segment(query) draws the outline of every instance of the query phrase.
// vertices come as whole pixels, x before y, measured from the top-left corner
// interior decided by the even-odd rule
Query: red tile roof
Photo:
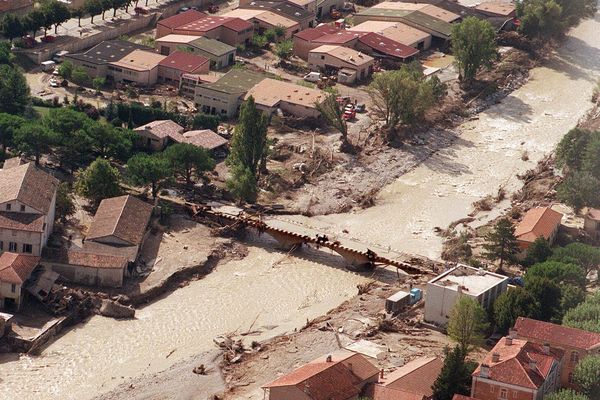
[[[377,52],[402,59],[405,59],[414,56],[419,53],[419,50],[403,44],[377,33],[371,32],[360,37],[358,41],[370,47]]]
[[[45,214],[49,212],[50,206],[58,185],[58,180],[51,175],[35,167],[33,163],[28,163],[22,165],[7,169],[0,170],[0,203],[18,200],[20,202],[40,212]]]
[[[177,27],[176,29],[201,32],[208,32],[223,26],[235,31],[239,31],[253,28],[252,24],[239,18],[215,16],[207,16],[207,17],[200,19],[191,22]]]
[[[314,28],[306,29],[295,34],[294,37],[297,37],[303,40],[310,41],[314,40],[325,35],[334,33],[339,31],[340,29],[334,26],[330,25],[324,25]]]
[[[600,220],[600,209],[590,208],[587,214],[588,217],[595,220]]]
[[[158,138],[163,138],[170,137],[175,140],[179,138],[181,133],[185,130],[182,126],[171,120],[157,120],[134,129],[134,131],[147,131]]]
[[[329,44],[344,44],[357,39],[362,36],[366,34],[365,32],[359,32],[342,30],[338,32],[330,34],[324,35],[314,40],[316,43]]]
[[[313,400],[346,400],[359,394],[362,386],[367,379],[377,375],[378,371],[376,367],[359,354],[345,351],[341,351],[331,355],[331,361],[326,361],[327,356],[321,357],[264,386],[266,388],[294,386]]]
[[[395,389],[380,385],[374,385],[374,391],[373,400],[425,400],[425,397],[416,393],[407,392],[399,389]]]
[[[128,260],[126,257],[87,252],[80,249],[75,250],[67,249],[44,248],[43,252],[44,260],[46,261],[76,266],[80,266],[92,268],[107,269],[123,269],[128,265]]]
[[[5,252],[0,255],[0,281],[15,284],[21,284],[28,279],[35,268],[39,263],[41,257]]]
[[[433,393],[431,388],[441,371],[443,364],[442,359],[437,357],[422,357],[408,363],[385,376],[380,382],[383,386],[416,394],[422,397],[430,397]]]
[[[457,394],[455,394],[452,400],[476,400],[475,398],[463,395]]]
[[[188,10],[188,11],[178,14],[162,20],[158,21],[158,25],[164,26],[168,28],[177,28],[181,26],[197,20],[202,19],[208,16],[207,14],[194,10]]]
[[[248,29],[252,29],[253,27],[252,23],[251,23],[240,18],[232,18],[228,20],[223,24],[226,28],[227,28],[237,32],[243,31]]]
[[[498,382],[515,385],[521,387],[533,389],[537,389],[541,387],[548,377],[554,363],[560,363],[564,354],[562,350],[554,348],[550,348],[549,354],[545,354],[542,345],[532,343],[519,339],[512,339],[511,344],[506,338],[502,338],[496,345],[486,356],[481,364],[489,366],[489,374],[488,379]],[[474,377],[481,376],[481,365],[472,373]],[[494,355],[498,356],[498,360],[494,360]]]
[[[87,237],[88,240],[97,240],[109,236],[114,236],[133,245],[139,245],[145,233],[152,212],[153,206],[141,200],[129,195],[116,197],[102,200],[91,225]]]
[[[195,71],[205,64],[209,62],[208,58],[184,52],[175,51],[159,62],[159,66],[167,67],[176,69],[185,73],[191,73]]]
[[[575,348],[585,350],[600,348],[600,334],[583,330],[536,320],[522,317],[519,317],[516,322],[514,328],[518,336],[526,339],[543,343],[548,343],[553,346],[560,347]]]
[[[534,242],[536,238],[542,236],[547,239],[549,239],[555,228],[560,225],[563,214],[553,210],[549,207],[537,207],[529,210],[526,214],[521,222],[517,226],[514,233],[518,240],[528,242]]]
[[[225,145],[229,142],[228,141],[213,131],[208,129],[203,130],[198,130],[185,132],[183,135],[185,139],[184,138],[184,143],[188,143],[196,146],[201,147],[207,150],[212,150]]]
[[[12,212],[0,211],[0,228],[17,230],[31,232],[43,232],[45,220],[45,216],[41,214],[32,214],[16,212]]]

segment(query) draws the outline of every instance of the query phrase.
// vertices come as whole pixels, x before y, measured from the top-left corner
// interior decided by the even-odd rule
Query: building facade
[[[584,218],[584,229],[590,236],[593,240],[600,241],[600,209],[589,209]]]
[[[23,287],[29,278],[34,269],[38,266],[41,257],[5,252],[0,255],[0,309],[6,309],[12,311],[18,311],[22,303],[24,294]]]

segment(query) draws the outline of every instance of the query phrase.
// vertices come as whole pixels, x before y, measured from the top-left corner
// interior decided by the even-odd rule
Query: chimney
[[[326,362],[332,362],[332,357],[331,355],[327,355],[326,360]]]
[[[380,380],[383,380],[384,378],[384,371],[383,367],[380,371],[379,378],[380,376]]]
[[[505,339],[505,342],[506,346],[511,346],[513,341],[513,338],[511,336],[507,336]]]
[[[486,364],[482,364],[481,363],[479,376],[482,378],[488,378],[489,376],[489,366]]]
[[[509,337],[514,339],[515,338],[517,337],[517,331],[513,329],[509,329]]]
[[[496,352],[492,353],[492,362],[496,363],[499,362],[500,358],[500,354]]]
[[[550,353],[550,347],[548,343],[544,343],[542,349],[544,354],[549,355]]]

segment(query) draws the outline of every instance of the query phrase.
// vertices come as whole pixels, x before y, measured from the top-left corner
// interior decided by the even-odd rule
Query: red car
[[[43,42],[48,43],[54,42],[56,38],[54,38],[56,37],[51,35],[47,35],[41,38],[42,43]]]

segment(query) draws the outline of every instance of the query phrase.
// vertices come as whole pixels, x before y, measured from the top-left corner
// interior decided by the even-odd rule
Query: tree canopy
[[[214,169],[215,163],[211,157],[207,150],[187,143],[179,143],[168,147],[164,152],[165,157],[168,159],[175,174],[185,179],[188,185],[192,183],[192,177],[201,177],[204,172]]]
[[[471,345],[481,344],[488,326],[486,312],[480,304],[469,296],[461,296],[456,303],[451,312],[447,328],[448,333],[451,338],[457,341],[462,353],[467,354]]]
[[[432,386],[433,394],[432,396],[433,400],[451,400],[455,394],[469,395],[471,383],[471,374],[474,370],[474,366],[465,362],[466,354],[462,352],[458,345],[451,350],[445,348],[445,360],[440,374]]]
[[[573,372],[573,377],[576,384],[580,387],[582,392],[591,400],[596,400],[600,399],[600,355],[589,355],[578,363]]]
[[[586,396],[571,389],[561,389],[557,391],[544,396],[544,400],[590,400]]]
[[[30,90],[26,80],[22,72],[16,67],[10,65],[4,64],[0,66],[0,112],[19,115],[23,114],[30,100]]]
[[[571,309],[566,312],[563,318],[563,324],[571,327],[590,331],[600,333],[600,292],[598,292],[593,295],[589,296],[586,300],[574,308]]]
[[[75,189],[78,194],[89,199],[93,206],[98,206],[103,199],[117,196],[121,194],[121,190],[119,184],[121,180],[121,176],[118,170],[110,165],[109,161],[98,158],[85,169],[80,171],[76,176],[76,180]]]
[[[499,270],[501,270],[505,261],[513,261],[519,250],[514,233],[514,225],[506,218],[501,218],[495,225],[492,231],[488,233],[485,237],[486,242],[483,246],[485,250],[484,256],[493,262],[499,259]]]
[[[168,161],[163,155],[148,155],[144,153],[138,153],[129,159],[127,163],[127,171],[129,179],[133,184],[141,186],[150,185],[152,197],[156,199],[159,189],[167,180],[167,179],[172,177],[172,172]]]
[[[465,80],[470,81],[474,79],[476,74],[481,67],[491,67],[492,62],[497,56],[494,27],[487,21],[474,17],[467,17],[462,22],[453,25],[452,32],[452,50],[461,75]]]

